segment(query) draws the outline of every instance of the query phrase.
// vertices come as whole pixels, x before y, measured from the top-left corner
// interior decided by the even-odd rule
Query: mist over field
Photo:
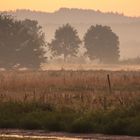
[[[30,139],[40,136],[44,136],[44,138],[55,138],[59,140],[59,138],[77,138],[81,139],[86,138],[126,140],[132,140],[140,136],[140,49],[140,17],[129,17],[122,14],[110,12],[104,13],[98,10],[91,10],[62,8],[52,13],[27,10],[21,10],[0,12],[0,138],[15,138],[15,136],[26,140],[26,136]]]
[[[115,33],[119,36],[120,44],[120,58],[122,59],[135,58],[140,56],[140,42],[139,38],[140,34],[140,17],[131,17],[125,16],[122,14],[110,12],[106,13],[99,11],[90,10],[76,9],[61,8],[53,13],[42,12],[36,11],[25,10],[7,11],[9,12],[7,13],[12,15],[18,19],[30,19],[37,20],[39,23],[43,28],[43,30],[46,34],[46,40],[49,42],[53,39],[54,35],[56,29],[64,24],[68,23],[70,24],[77,29],[80,39],[83,39],[83,37],[88,28],[92,25],[100,24],[110,26]]]

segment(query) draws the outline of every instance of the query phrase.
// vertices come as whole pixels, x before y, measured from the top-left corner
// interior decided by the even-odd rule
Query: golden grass
[[[3,102],[9,100],[19,100],[24,102],[37,101],[44,103],[52,104],[58,107],[59,109],[67,106],[69,108],[76,109],[77,111],[98,109],[114,108],[114,106],[125,105],[129,105],[134,104],[134,100],[136,100],[139,95],[140,91],[140,72],[126,71],[114,71],[116,72],[108,71],[66,71],[63,70],[59,71],[20,71],[0,72],[0,101]],[[107,74],[109,74],[111,81],[112,94],[110,94],[107,80]]]

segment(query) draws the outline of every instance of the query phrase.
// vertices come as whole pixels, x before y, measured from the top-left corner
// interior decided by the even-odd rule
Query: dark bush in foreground
[[[71,130],[72,132],[81,133],[86,133],[93,132],[92,123],[84,118],[80,118],[73,121],[75,122],[72,123]]]
[[[134,114],[134,106],[129,108],[121,108],[112,110],[102,110],[96,111],[82,112],[78,112],[70,110],[59,110],[54,108],[50,112],[49,108],[44,110],[45,103],[44,105],[40,105],[40,103],[36,103],[36,105],[32,103],[24,104],[26,103],[19,102],[21,103],[15,102],[10,102],[8,103],[1,103],[0,108],[0,128],[11,128],[32,129],[43,129],[49,131],[63,131],[67,132],[84,133],[99,133],[121,135],[135,135],[140,136],[140,116],[139,111],[137,104],[134,105],[137,106],[137,108]],[[24,108],[26,105],[26,109]]]

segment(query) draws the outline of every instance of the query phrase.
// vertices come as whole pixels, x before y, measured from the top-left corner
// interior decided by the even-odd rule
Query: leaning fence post
[[[110,76],[111,75],[107,74],[107,80],[109,89],[109,93],[112,93],[112,89],[111,84]]]

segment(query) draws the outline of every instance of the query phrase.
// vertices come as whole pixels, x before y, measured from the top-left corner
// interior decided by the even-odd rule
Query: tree
[[[30,68],[40,68],[40,65],[45,62],[46,58],[44,57],[45,53],[45,52],[43,48],[45,45],[45,36],[41,29],[43,28],[37,24],[39,22],[26,19],[22,22],[22,26],[26,29],[21,33],[20,32],[21,36],[19,37],[19,41],[20,39],[22,44],[21,44],[18,56],[21,66],[24,66]]]
[[[105,63],[117,63],[119,59],[119,39],[117,35],[112,31],[110,27],[106,26],[98,25],[94,26],[91,26],[88,30],[84,37],[84,45],[87,50],[87,53],[89,57],[91,60],[95,59],[95,58],[100,60],[100,62]]]
[[[27,19],[23,21],[14,20],[13,17],[6,15],[0,15],[0,67],[2,67],[6,69],[11,69],[15,67],[21,68],[24,67],[34,69],[38,69],[39,67],[40,69],[41,63],[45,62],[45,60],[43,46],[45,46],[45,40],[44,35],[41,30],[41,27],[39,26],[37,21],[27,20]]]
[[[51,43],[49,45],[51,49],[55,56],[56,55],[62,55],[63,53],[64,57],[64,61],[66,61],[66,59],[69,55],[71,56],[75,56],[79,47],[80,47],[81,41],[78,36],[77,34],[77,30],[76,30],[68,24],[67,24],[65,25],[64,25],[58,29],[56,30],[55,35],[55,39],[53,39]]]

